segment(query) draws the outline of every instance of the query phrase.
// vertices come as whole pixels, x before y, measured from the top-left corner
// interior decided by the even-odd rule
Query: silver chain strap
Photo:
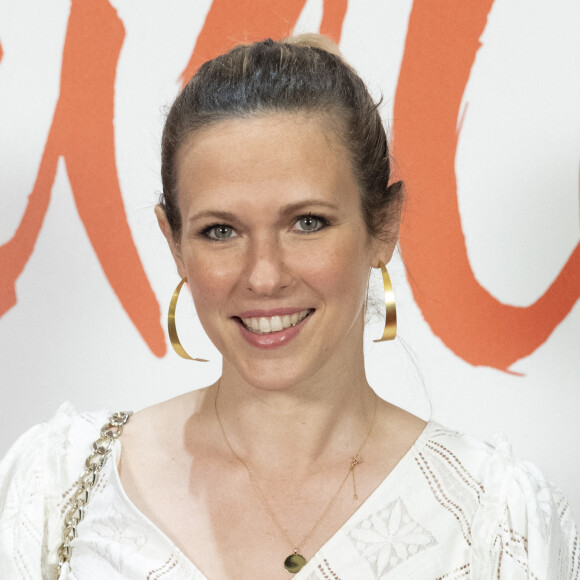
[[[77,535],[77,528],[85,515],[85,509],[88,503],[93,489],[97,484],[99,476],[109,457],[114,443],[122,433],[123,428],[131,416],[131,412],[121,412],[113,414],[101,429],[99,438],[92,444],[93,452],[86,460],[85,464],[86,470],[76,482],[70,505],[65,514],[64,521],[63,542],[58,551],[59,562],[57,568],[57,579],[59,578],[64,564],[69,562],[72,554],[71,542]]]

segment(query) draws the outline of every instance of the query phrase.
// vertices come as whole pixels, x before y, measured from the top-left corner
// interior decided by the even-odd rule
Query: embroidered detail
[[[66,490],[62,492],[61,496],[61,500],[59,504],[60,514],[62,518],[68,509],[71,504],[72,500],[72,495],[76,485],[77,485],[78,480],[69,486]]]
[[[461,432],[444,427],[436,423],[430,423],[428,426],[428,438],[429,442],[433,442],[436,437],[442,437],[448,439],[450,436],[454,438],[459,438],[463,436]]]
[[[428,455],[422,452],[416,453],[415,460],[427,482],[432,493],[437,502],[453,515],[459,526],[466,543],[471,547],[472,541],[471,518],[480,505],[484,488],[464,467],[454,454],[442,446],[437,446],[436,452]],[[432,446],[429,451],[435,451]],[[459,480],[457,475],[461,476]]]
[[[437,578],[436,580],[459,580],[465,578],[469,578],[471,573],[470,570],[470,565],[471,564],[467,563],[451,572]]]
[[[323,560],[324,564],[324,569],[322,564],[318,564],[318,568],[322,574],[325,579],[332,580],[340,580],[340,577],[331,569],[329,564],[326,558]]]
[[[578,537],[575,531],[575,525],[570,507],[560,490],[554,489],[552,492],[560,525],[564,536],[572,540],[561,544],[559,550],[559,572],[561,578],[570,578],[570,580],[580,580],[580,545]]]
[[[85,548],[99,554],[104,552],[110,566],[123,576],[125,572],[125,567],[133,555],[140,554],[147,542],[147,538],[138,524],[131,518],[124,517],[123,512],[114,505],[100,506],[101,510],[99,521],[91,522],[91,532],[85,531],[84,522],[79,525],[79,537],[83,535],[83,545],[77,548],[78,553]],[[73,561],[75,556],[73,550]]]
[[[481,497],[485,490],[483,485],[473,477],[469,471],[464,467],[460,459],[449,449],[438,442],[430,440],[425,446],[439,455],[449,463],[450,467],[458,476],[463,483],[468,487],[472,489],[477,496],[478,503],[481,503]]]
[[[575,537],[571,549],[571,554],[570,558],[571,562],[569,575],[572,580],[578,580],[580,573],[580,547],[579,542],[577,537]],[[562,569],[564,562],[564,558],[562,553],[560,566]]]
[[[507,520],[507,511],[503,522],[497,534],[492,547],[492,552],[494,553],[496,561],[496,574],[498,579],[501,578],[502,568],[504,562],[504,558],[508,558],[520,568],[526,575],[526,577],[532,580],[538,580],[538,576],[531,571],[528,566],[528,542],[526,537],[516,532],[505,524]]]
[[[177,560],[173,554],[171,554],[164,564],[160,567],[150,571],[145,579],[149,580],[157,580],[171,571],[178,564]]]
[[[376,513],[371,515],[357,524],[349,533],[349,537],[360,554],[366,558],[377,577],[395,568],[410,558],[432,546],[438,544],[433,535],[418,522],[410,516],[401,498],[399,498]]]

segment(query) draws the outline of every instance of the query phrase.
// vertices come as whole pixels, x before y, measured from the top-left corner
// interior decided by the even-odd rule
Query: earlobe
[[[394,252],[397,245],[398,238],[394,238],[389,241],[385,240],[377,240],[377,243],[375,251],[373,255],[372,267],[376,268],[380,268],[380,263],[387,264],[391,261]]]
[[[157,218],[158,224],[167,242],[178,271],[179,278],[184,278],[187,276],[185,270],[184,264],[182,260],[180,251],[178,245],[175,240],[171,227],[167,219],[166,213],[161,205],[157,205],[155,208],[155,214]]]

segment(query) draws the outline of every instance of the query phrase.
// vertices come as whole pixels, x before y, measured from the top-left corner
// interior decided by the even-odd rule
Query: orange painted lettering
[[[502,304],[477,282],[469,263],[458,207],[456,178],[454,166],[458,135],[457,127],[460,104],[492,2],[487,0],[466,5],[460,0],[414,0],[395,100],[393,131],[395,157],[407,184],[408,196],[401,233],[401,251],[410,274],[409,279],[415,300],[432,330],[456,354],[473,365],[488,366],[507,371],[513,363],[535,351],[566,316],[580,296],[580,244],[575,249],[551,287],[531,306],[519,307]]]
[[[106,276],[126,312],[153,353],[162,357],[167,350],[160,320],[160,309],[143,268],[128,225],[117,175],[114,144],[114,87],[118,57],[125,35],[123,26],[115,11],[106,0],[72,0],[63,56],[60,93],[38,174],[22,220],[13,238],[0,248],[0,260],[3,272],[0,281],[0,316],[17,303],[15,283],[32,253],[47,210],[59,158],[63,156],[80,217]]]

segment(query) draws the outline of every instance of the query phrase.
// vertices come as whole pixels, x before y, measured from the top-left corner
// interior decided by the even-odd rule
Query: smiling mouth
[[[306,309],[299,312],[289,315],[266,317],[262,317],[242,318],[236,317],[248,331],[257,334],[269,334],[287,329],[298,325],[312,313],[314,309]]]

